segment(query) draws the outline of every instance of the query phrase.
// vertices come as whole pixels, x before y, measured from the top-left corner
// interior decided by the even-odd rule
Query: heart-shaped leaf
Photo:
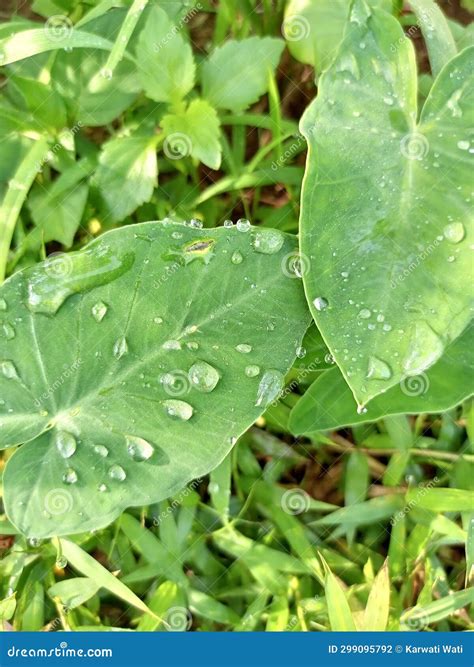
[[[9,519],[24,533],[35,538],[92,530],[108,524],[127,506],[145,505],[163,499],[218,465],[238,438],[277,396],[310,320],[301,284],[288,269],[296,250],[296,238],[273,230],[255,229],[241,221],[237,227],[208,230],[167,222],[139,224],[108,232],[79,252],[57,256],[11,277],[0,290],[0,416],[1,448],[24,443],[9,460],[4,474],[4,501]]]
[[[302,198],[301,231],[302,252],[312,265],[304,277],[305,287],[316,323],[360,405],[407,377],[425,371],[441,356],[446,346],[462,332],[469,320],[468,297],[464,277],[470,270],[469,246],[471,210],[470,195],[472,176],[469,166],[469,127],[472,122],[472,49],[466,50],[449,62],[437,78],[417,122],[417,82],[414,49],[395,18],[381,10],[370,11],[364,0],[355,0],[340,53],[320,81],[318,97],[305,114],[301,129],[310,144]]]
[[[358,412],[356,403],[339,369],[334,367],[317,378],[297,403],[291,412],[289,424],[291,432],[297,435],[323,430],[336,429],[344,426],[374,421],[390,415],[442,412],[458,405],[472,394],[473,361],[472,355],[474,328],[470,327],[449,346],[443,355],[427,372],[405,378],[399,386],[393,387],[383,394],[375,398],[364,412]]]

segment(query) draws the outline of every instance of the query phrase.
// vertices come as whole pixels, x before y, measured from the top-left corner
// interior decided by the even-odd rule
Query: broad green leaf
[[[202,66],[202,76],[203,96],[210,102],[213,107],[239,112],[247,108],[266,92],[268,87],[268,71],[274,72],[280,59],[284,44],[282,40],[270,37],[251,37],[240,41],[229,40],[222,46],[215,49]]]
[[[99,588],[104,588],[114,595],[123,600],[128,604],[135,607],[141,611],[155,616],[154,614],[141,599],[137,596],[125,585],[96,560],[78,545],[71,541],[64,539],[59,540],[62,553],[70,565],[77,570],[87,578],[91,579]]]
[[[323,430],[335,429],[344,426],[374,421],[389,415],[443,412],[459,404],[472,394],[472,363],[473,327],[469,328],[448,347],[442,357],[425,373],[405,378],[398,386],[377,397],[370,403],[365,412],[359,413],[351,391],[338,368],[334,368],[324,373],[311,385],[292,410],[289,423],[291,431],[296,435]]]
[[[417,81],[414,51],[396,19],[381,10],[369,10],[364,0],[355,1],[339,55],[320,81],[318,95],[303,117],[301,128],[309,143],[308,163],[303,186],[301,223],[301,249],[311,266],[302,279],[315,321],[360,406],[408,377],[425,371],[441,356],[446,346],[461,333],[469,321],[468,296],[464,277],[469,271],[470,206],[469,127],[472,122],[472,49],[465,50],[441,71],[416,122]]]
[[[194,84],[195,72],[195,65],[191,47],[185,40],[180,32],[163,9],[155,5],[151,9],[147,17],[146,23],[139,35],[136,50],[139,73],[143,88],[148,97],[158,102],[178,102],[191,90]]]
[[[105,68],[107,56],[105,52],[78,49],[71,52],[63,52],[56,58],[51,71],[52,83],[56,90],[61,94],[67,105],[70,118],[70,126],[78,128],[80,123],[84,126],[98,126],[107,125],[125,111],[129,105],[133,103],[141,89],[135,66],[127,60],[123,60],[116,66],[112,78]]]
[[[174,159],[190,155],[213,169],[219,169],[221,161],[220,132],[220,123],[215,109],[205,100],[194,99],[186,109],[180,112],[166,115],[161,122],[165,137],[165,154]]]
[[[346,0],[290,0],[286,7],[284,20],[282,26],[282,33],[286,40],[289,51],[295,58],[301,62],[313,65],[318,75],[330,65],[336,54],[343,37],[344,29],[349,14],[350,2]],[[387,11],[391,11],[391,0],[370,0],[372,6],[383,6]]]
[[[388,563],[386,560],[374,581],[370,591],[364,615],[363,629],[366,631],[377,631],[382,632],[386,630],[388,621],[390,605],[390,583],[388,567]]]
[[[410,0],[410,6],[415,13],[422,31],[429,55],[432,74],[436,76],[445,65],[456,55],[457,51],[456,44],[447,21],[440,8],[434,0]]]
[[[106,206],[106,215],[108,220],[113,222],[122,220],[142,204],[150,200],[157,183],[158,167],[156,153],[156,136],[138,136],[114,137],[104,145],[99,158],[99,164],[92,181],[99,189]]]
[[[74,29],[66,24],[61,34],[54,32],[54,27],[48,30],[48,26],[25,30],[7,37],[0,39],[0,65],[5,65],[42,53],[49,51],[63,49],[85,48],[105,50],[109,50],[113,47],[113,43],[97,35],[83,31]]]
[[[288,277],[284,259],[296,250],[295,238],[275,231],[248,227],[199,230],[193,225],[154,222],[135,225],[108,232],[79,252],[57,256],[11,277],[0,290],[2,320],[10,325],[9,336],[0,339],[0,394],[6,402],[0,405],[1,447],[24,443],[9,460],[4,475],[5,506],[12,523],[29,536],[40,537],[86,531],[106,525],[129,506],[147,505],[172,495],[192,479],[204,475],[218,465],[241,435],[278,396],[309,321],[301,283]]]
[[[77,577],[58,582],[49,588],[48,593],[52,598],[56,597],[60,598],[62,604],[68,609],[72,609],[81,605],[86,602],[97,593],[101,586],[99,582],[87,577]]]

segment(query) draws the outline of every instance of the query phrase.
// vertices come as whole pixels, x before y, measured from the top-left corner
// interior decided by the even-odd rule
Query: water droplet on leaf
[[[172,399],[163,401],[163,405],[168,416],[179,420],[186,421],[190,419],[193,414],[193,410],[192,406],[184,401]]]
[[[253,239],[253,246],[256,252],[267,254],[274,254],[280,250],[284,242],[284,236],[279,230],[263,229],[255,232]]]
[[[141,462],[147,460],[152,456],[154,452],[154,448],[149,442],[142,438],[134,436],[126,435],[125,437],[126,441],[127,451],[134,461]]]
[[[446,225],[443,231],[444,236],[451,244],[456,244],[462,241],[465,235],[465,230],[464,225],[460,222],[454,222]]]
[[[316,310],[321,311],[325,309],[328,305],[328,301],[323,297],[318,297],[313,300],[313,304],[316,309]]]
[[[251,352],[252,351],[252,347],[251,345],[242,343],[243,344],[239,344],[234,348],[240,353],[247,354]]]
[[[128,345],[125,337],[123,335],[114,343],[113,350],[114,357],[119,360],[128,353]]]
[[[97,322],[101,322],[105,316],[107,312],[108,308],[106,304],[104,302],[100,301],[99,301],[92,307],[91,311],[93,316],[96,321]]]
[[[76,452],[77,446],[77,442],[75,436],[68,432],[62,430],[58,430],[54,436],[54,442],[57,449],[59,453],[62,457],[66,459],[71,457]]]
[[[258,388],[255,406],[258,407],[267,407],[279,394],[283,386],[284,380],[282,373],[277,370],[266,370],[262,377]]]
[[[370,356],[368,362],[368,368],[366,376],[366,379],[383,380],[387,380],[391,378],[392,374],[390,367],[387,363],[380,359],[374,356]]]
[[[64,474],[63,477],[63,482],[67,484],[73,484],[77,483],[78,479],[78,477],[76,471],[72,468],[68,468]]]
[[[200,391],[207,393],[213,391],[220,379],[220,374],[215,368],[206,362],[202,361],[199,361],[192,365],[189,371],[189,378],[193,386]]]
[[[121,482],[125,480],[127,475],[125,471],[120,465],[116,464],[115,464],[110,467],[110,468],[108,472],[109,477],[114,480],[119,481]]]

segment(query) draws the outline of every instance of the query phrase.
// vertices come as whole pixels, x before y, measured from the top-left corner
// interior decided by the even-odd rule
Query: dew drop
[[[240,232],[248,232],[251,226],[249,220],[245,219],[242,218],[237,221],[236,226],[237,230]]]
[[[15,366],[13,362],[9,360],[0,360],[0,371],[3,376],[7,379],[14,379],[18,380],[19,376]]]
[[[316,309],[316,310],[321,311],[325,309],[328,305],[328,301],[323,297],[318,297],[313,300],[313,304]]]
[[[77,442],[75,436],[68,432],[63,430],[58,430],[54,436],[54,442],[57,449],[59,453],[62,457],[66,459],[71,457],[76,452],[77,446]]]
[[[67,567],[68,563],[67,559],[63,556],[59,556],[56,561],[56,566],[60,569],[64,569]]]
[[[461,140],[457,143],[457,146],[460,150],[464,150],[465,151],[469,150],[470,144],[470,142],[465,140]]]
[[[367,369],[366,379],[383,380],[389,380],[392,376],[392,372],[390,366],[384,361],[374,356],[370,356],[368,362],[368,371]]]
[[[193,415],[193,409],[191,405],[184,401],[174,399],[171,399],[163,401],[163,405],[165,409],[167,415],[175,419],[178,419],[184,421],[188,421]]]
[[[73,484],[77,483],[78,479],[78,476],[76,472],[73,468],[68,468],[64,474],[62,479],[65,484]]]
[[[3,323],[2,328],[3,334],[7,340],[11,340],[16,337],[14,336],[16,335],[14,327],[11,324],[6,322],[7,323]]]
[[[108,491],[108,487],[103,483],[101,483],[100,485],[99,483],[98,490],[99,492],[103,493],[107,491]]]
[[[465,235],[465,230],[464,225],[460,222],[454,222],[446,225],[443,231],[444,236],[451,244],[456,244],[462,241]]]
[[[7,303],[5,299],[0,297],[0,311],[6,311],[7,309]]]
[[[110,467],[110,468],[108,472],[109,477],[114,480],[119,481],[121,482],[125,480],[127,476],[125,471],[120,465],[116,464],[115,464]]]
[[[193,386],[201,392],[208,393],[213,391],[220,379],[220,373],[212,366],[204,361],[198,361],[190,367],[188,376]]]
[[[94,318],[98,323],[102,321],[106,314],[108,309],[107,305],[104,302],[100,301],[93,305],[91,311]]]
[[[224,221],[223,226],[228,229],[233,227],[233,221],[228,219]]]
[[[251,345],[242,343],[243,344],[239,344],[234,348],[240,353],[247,354],[251,352],[252,351],[252,347]]]
[[[114,254],[108,246],[100,245],[95,247],[67,254],[53,256],[33,269],[28,280],[28,288],[27,307],[33,312],[39,312],[51,315],[55,314],[69,296],[109,283],[127,272],[133,265],[136,256],[132,253],[127,253],[121,256]]]
[[[201,220],[197,219],[191,219],[187,225],[193,228],[200,229],[203,227],[203,224]]]
[[[253,246],[256,252],[264,254],[274,254],[280,250],[284,242],[284,236],[280,231],[271,229],[263,229],[255,232],[253,239]]]
[[[182,348],[181,343],[177,340],[168,340],[163,343],[162,348],[166,350],[181,350]]]
[[[306,355],[306,350],[304,347],[300,346],[296,349],[296,354],[297,358],[304,358]]]
[[[279,394],[283,386],[284,380],[282,373],[277,370],[271,370],[266,370],[262,377],[258,388],[255,406],[258,407],[267,407]]]
[[[241,252],[239,250],[235,250],[231,257],[231,259],[232,263],[236,265],[241,264],[243,260],[243,256]]]
[[[260,372],[260,367],[257,365],[247,365],[245,369],[245,375],[250,378],[252,378],[258,376]]]
[[[114,342],[113,351],[114,357],[119,360],[128,353],[128,345],[125,337],[123,336]]]
[[[362,404],[358,404],[357,409],[357,414],[363,414],[367,413],[367,408]]]
[[[153,321],[156,324],[162,324],[164,320],[163,319],[163,318],[158,316],[154,318]]]
[[[100,70],[100,74],[104,79],[109,80],[111,80],[113,75],[113,73],[111,69],[109,68],[103,68]]]
[[[109,453],[109,452],[108,448],[103,445],[95,445],[94,448],[94,452],[96,453],[103,458],[107,457]]]
[[[371,312],[369,309],[365,308],[359,311],[358,316],[361,319],[366,319],[370,318],[371,314]]]
[[[150,459],[154,452],[154,448],[149,442],[142,438],[130,435],[126,435],[125,437],[128,455],[129,454],[134,461],[141,462]]]

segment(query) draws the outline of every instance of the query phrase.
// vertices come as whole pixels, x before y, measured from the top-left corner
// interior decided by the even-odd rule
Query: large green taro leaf
[[[321,79],[318,96],[304,115],[301,129],[310,144],[302,198],[301,229],[302,254],[311,267],[304,277],[305,289],[316,323],[360,405],[407,377],[424,371],[441,356],[446,346],[462,332],[469,320],[468,289],[464,276],[470,275],[469,238],[472,234],[470,150],[470,128],[473,114],[472,60],[474,49],[467,49],[450,61],[437,78],[417,122],[417,83],[414,51],[397,21],[382,10],[369,11],[363,0],[355,0],[340,53]]]
[[[473,363],[472,354],[474,329],[471,325],[448,347],[443,355],[427,372],[405,378],[399,385],[374,398],[363,413],[357,412],[357,405],[346,382],[338,368],[332,368],[318,377],[299,400],[291,412],[289,425],[290,431],[296,435],[312,433],[316,431],[334,429],[349,425],[372,422],[387,416],[397,414],[410,414],[443,412],[459,404],[473,393]]]
[[[167,222],[143,223],[107,233],[79,252],[55,256],[10,278],[0,290],[0,443],[3,448],[22,443],[5,466],[4,495],[7,516],[23,533],[37,538],[90,530],[106,525],[126,507],[150,504],[171,495],[188,482],[207,473],[221,461],[237,439],[277,396],[310,320],[301,284],[286,268],[297,246],[294,236],[241,226],[208,230]]]

